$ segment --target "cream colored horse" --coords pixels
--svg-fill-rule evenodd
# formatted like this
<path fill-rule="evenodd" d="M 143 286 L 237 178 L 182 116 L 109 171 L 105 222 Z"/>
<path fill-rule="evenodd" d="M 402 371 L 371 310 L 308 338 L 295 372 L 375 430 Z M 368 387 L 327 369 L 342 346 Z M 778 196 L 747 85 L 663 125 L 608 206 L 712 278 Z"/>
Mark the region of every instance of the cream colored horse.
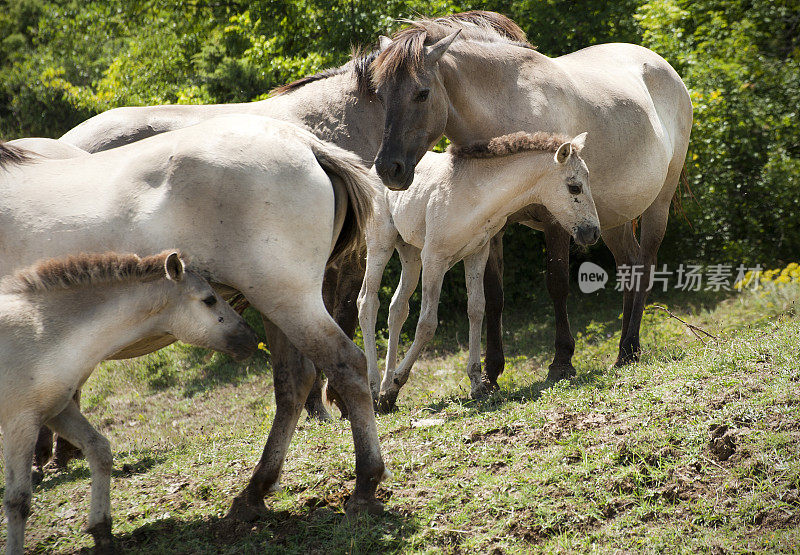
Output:
<path fill-rule="evenodd" d="M 359 313 L 373 395 L 382 411 L 391 409 L 424 345 L 432 339 L 438 322 L 437 310 L 444 273 L 463 258 L 468 298 L 469 334 L 469 358 L 467 368 L 473 398 L 485 393 L 480 363 L 482 326 L 485 302 L 483 280 L 491 238 L 503 228 L 511 216 L 532 204 L 545 206 L 556 223 L 568 231 L 580 245 L 593 244 L 599 237 L 600 231 L 585 164 L 579 155 L 586 137 L 585 132 L 571 140 L 546 134 L 517 133 L 442 154 L 428 153 L 418 165 L 413 185 L 406 191 L 381 191 L 374 198 L 373 219 L 367 229 L 367 268 L 359 299 Z M 402 267 L 401 280 L 391 303 L 389 315 L 389 339 L 385 371 L 378 398 L 377 354 L 374 334 L 378 307 L 378 292 L 384 268 L 395 249 L 399 252 Z M 414 340 L 400 365 L 395 367 L 400 331 L 408 313 L 408 302 L 422 270 L 422 302 Z"/>
<path fill-rule="evenodd" d="M 385 135 L 374 165 L 387 186 L 403 190 L 411 184 L 416 164 L 443 133 L 458 146 L 520 130 L 561 132 L 571 136 L 583 131 L 603 139 L 590 143 L 582 154 L 592 175 L 592 189 L 604 241 L 614 254 L 617 265 L 639 265 L 644 269 L 639 285 L 630 286 L 624 293 L 622 334 L 617 361 L 618 366 L 639 359 L 639 331 L 652 266 L 665 231 L 670 203 L 677 186 L 687 151 L 692 120 L 692 106 L 687 89 L 674 69 L 656 53 L 633 44 L 603 44 L 551 59 L 531 48 L 517 24 L 497 13 L 475 12 L 469 17 L 416 20 L 395 35 L 372 66 L 379 94 L 386 108 Z M 566 310 L 557 310 L 557 333 L 562 333 L 562 344 L 574 345 L 566 320 Z M 551 270 L 567 277 L 568 251 L 565 247 Z M 631 221 L 641 216 L 641 244 L 633 234 Z"/>
<path fill-rule="evenodd" d="M 357 485 L 348 508 L 378 510 L 373 491 L 384 474 L 363 354 L 331 319 L 323 304 L 321 293 L 324 270 L 333 250 L 344 253 L 359 244 L 363 225 L 371 210 L 370 197 L 375 181 L 354 155 L 321 140 L 291 124 L 263 117 L 231 115 L 85 157 L 6 164 L 0 175 L 0 276 L 38 259 L 67 253 L 111 250 L 142 253 L 153 252 L 165 245 L 175 245 L 192 258 L 193 265 L 220 288 L 239 292 L 268 319 L 268 328 L 290 338 L 294 346 L 323 368 L 349 408 L 358 462 Z M 275 364 L 277 411 L 258 474 L 260 480 L 236 506 L 246 518 L 265 511 L 263 496 L 278 487 L 282 464 L 305 398 L 315 379 L 315 370 L 304 365 L 291 373 L 281 361 Z M 168 336 L 151 338 L 149 344 L 174 340 Z"/>
<path fill-rule="evenodd" d="M 40 425 L 46 424 L 84 450 L 91 470 L 91 500 L 88 531 L 94 536 L 97 549 L 112 551 L 110 485 L 112 458 L 109 442 L 84 418 L 70 398 L 81 387 L 98 363 L 131 343 L 163 332 L 181 341 L 229 353 L 238 359 L 254 353 L 258 337 L 239 315 L 195 271 L 184 271 L 184 264 L 177 252 L 165 252 L 142 259 L 135 255 L 83 255 L 61 259 L 49 259 L 0 281 L 0 418 L 6 474 L 4 504 L 8 524 L 6 553 L 23 554 L 25 526 L 31 506 L 31 462 Z"/>

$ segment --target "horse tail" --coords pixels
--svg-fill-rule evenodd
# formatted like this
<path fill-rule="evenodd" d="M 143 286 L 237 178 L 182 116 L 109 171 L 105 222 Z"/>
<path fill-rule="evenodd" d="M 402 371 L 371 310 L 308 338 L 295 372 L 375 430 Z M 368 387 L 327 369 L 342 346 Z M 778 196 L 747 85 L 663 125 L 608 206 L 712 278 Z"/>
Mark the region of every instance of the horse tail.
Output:
<path fill-rule="evenodd" d="M 22 148 L 0 140 L 0 168 L 10 164 L 22 164 L 32 160 L 32 152 Z"/>
<path fill-rule="evenodd" d="M 309 145 L 318 162 L 332 181 L 338 179 L 344 186 L 348 199 L 345 217 L 328 262 L 330 264 L 342 257 L 357 252 L 363 245 L 366 225 L 372 214 L 372 198 L 378 186 L 376 177 L 364 166 L 359 157 L 349 151 L 315 138 L 311 140 Z"/>
<path fill-rule="evenodd" d="M 686 214 L 684 207 L 684 196 L 697 202 L 697 200 L 692 191 L 689 184 L 687 171 L 685 165 L 681 170 L 679 179 L 679 183 L 672 200 L 672 208 L 674 213 L 681 216 L 686 221 L 690 228 L 694 228 L 691 223 Z"/>

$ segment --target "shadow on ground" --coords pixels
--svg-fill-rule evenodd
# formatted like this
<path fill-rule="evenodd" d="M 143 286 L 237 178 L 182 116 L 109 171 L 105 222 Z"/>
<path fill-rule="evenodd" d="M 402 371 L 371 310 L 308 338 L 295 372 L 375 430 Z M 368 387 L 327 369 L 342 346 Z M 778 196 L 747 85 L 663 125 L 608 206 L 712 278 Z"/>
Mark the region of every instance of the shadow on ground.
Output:
<path fill-rule="evenodd" d="M 187 521 L 170 518 L 142 526 L 128 534 L 115 534 L 115 553 L 300 553 L 395 552 L 402 548 L 408 538 L 418 531 L 418 526 L 408 522 L 407 518 L 392 511 L 380 516 L 365 516 L 350 520 L 339 510 L 322 507 L 301 515 L 285 511 L 273 511 L 264 519 L 251 524 L 227 518 L 209 517 Z"/>
<path fill-rule="evenodd" d="M 456 403 L 468 409 L 470 414 L 490 413 L 502 409 L 506 403 L 526 403 L 538 400 L 544 391 L 554 386 L 557 382 L 545 380 L 512 389 L 501 389 L 484 398 L 476 399 L 460 396 L 452 396 L 441 398 L 424 406 L 425 410 L 434 413 L 442 411 L 449 405 Z M 593 386 L 599 378 L 607 373 L 601 369 L 596 369 L 582 373 L 576 378 L 567 381 L 569 389 L 581 389 Z"/>

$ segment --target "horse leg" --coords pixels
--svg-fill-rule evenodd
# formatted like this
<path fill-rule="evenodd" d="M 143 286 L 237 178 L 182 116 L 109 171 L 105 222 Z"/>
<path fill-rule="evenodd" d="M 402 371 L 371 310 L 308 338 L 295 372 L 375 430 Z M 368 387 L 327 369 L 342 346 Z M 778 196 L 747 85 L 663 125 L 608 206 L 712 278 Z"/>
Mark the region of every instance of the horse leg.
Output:
<path fill-rule="evenodd" d="M 682 159 L 679 164 L 673 164 L 668 173 L 664 186 L 656 199 L 643 214 L 641 220 L 641 244 L 637 263 L 643 266 L 641 281 L 632 293 L 628 321 L 621 340 L 617 366 L 639 360 L 640 346 L 639 333 L 645 305 L 647 297 L 650 291 L 650 281 L 652 272 L 656 263 L 658 250 L 665 234 L 671 200 L 678 184 L 682 163 Z"/>
<path fill-rule="evenodd" d="M 69 462 L 74 459 L 78 459 L 83 457 L 81 450 L 66 439 L 56 433 L 55 442 L 55 447 L 53 459 L 54 465 L 60 469 L 66 469 Z M 81 390 L 77 389 L 73 397 L 72 401 L 79 410 L 80 404 Z"/>
<path fill-rule="evenodd" d="M 372 397 L 367 377 L 366 358 L 354 343 L 341 331 L 325 309 L 320 295 L 312 290 L 306 295 L 299 295 L 270 314 L 271 320 L 282 329 L 295 345 L 319 367 L 323 368 L 334 388 L 341 396 L 347 406 L 355 448 L 356 462 L 356 487 L 347 505 L 348 513 L 365 511 L 372 512 L 382 512 L 382 506 L 375 497 L 376 486 L 387 474 L 380 450 Z M 259 306 L 259 299 L 254 299 L 252 304 Z M 282 462 L 285 452 L 284 448 L 280 453 Z"/>
<path fill-rule="evenodd" d="M 35 448 L 34 460 L 34 464 L 37 470 L 34 477 L 35 482 L 41 481 L 44 471 L 44 467 L 52 457 L 54 444 L 53 437 L 53 432 L 46 426 L 40 426 Z"/>
<path fill-rule="evenodd" d="M 84 417 L 75 403 L 70 402 L 62 412 L 47 422 L 48 426 L 82 450 L 89 463 L 91 475 L 91 499 L 87 531 L 94 537 L 96 550 L 100 552 L 114 552 L 111 530 L 110 497 L 110 482 L 113 459 L 109 442 Z"/>
<path fill-rule="evenodd" d="M 639 244 L 633 232 L 632 223 L 628 222 L 624 225 L 602 231 L 602 238 L 614 256 L 617 268 L 625 265 L 633 267 L 640 259 L 640 249 Z M 623 322 L 618 356 L 615 366 L 619 367 L 634 362 L 638 357 L 638 350 L 635 355 L 631 352 L 627 352 L 624 348 L 630 322 L 634 296 L 635 293 L 629 283 L 624 283 L 623 288 Z"/>
<path fill-rule="evenodd" d="M 388 232 L 385 236 L 370 235 L 368 241 L 365 273 L 358 299 L 358 307 L 359 323 L 361 328 L 367 364 L 368 381 L 374 400 L 377 400 L 380 381 L 378 366 L 377 346 L 375 337 L 379 299 L 378 293 L 385 266 L 389 261 L 394 251 L 396 231 L 393 238 Z"/>
<path fill-rule="evenodd" d="M 570 328 L 567 311 L 567 299 L 569 292 L 569 258 L 570 236 L 560 225 L 554 223 L 546 226 L 544 231 L 546 243 L 547 267 L 546 282 L 548 291 L 554 306 L 555 318 L 555 354 L 554 359 L 549 368 L 547 379 L 553 381 L 574 377 L 577 373 L 571 362 L 574 353 L 575 343 Z"/>
<path fill-rule="evenodd" d="M 400 389 L 406 382 L 409 376 L 411 368 L 421 353 L 423 347 L 433 338 L 438 322 L 438 306 L 443 278 L 448 268 L 445 261 L 431 258 L 426 263 L 423 251 L 422 286 L 422 299 L 419 319 L 417 325 L 413 342 L 399 366 L 391 374 L 387 373 L 383 378 L 378 405 L 378 409 L 382 412 L 388 412 L 394 408 Z"/>
<path fill-rule="evenodd" d="M 418 284 L 422 266 L 419 248 L 403 243 L 397 247 L 402 267 L 400 282 L 394 294 L 389 308 L 388 321 L 388 343 L 384 376 L 394 372 L 396 366 L 399 343 L 402 327 L 409 314 L 409 301 Z"/>
<path fill-rule="evenodd" d="M 270 492 L 278 491 L 280 475 L 286 454 L 305 401 L 317 375 L 314 366 L 301 355 L 284 334 L 272 321 L 264 317 L 265 330 L 272 357 L 273 374 L 276 404 L 276 412 L 271 429 L 260 459 L 246 488 L 234 500 L 227 516 L 243 521 L 250 522 L 268 514 L 263 498 Z"/>
<path fill-rule="evenodd" d="M 348 332 L 350 314 L 353 310 L 348 311 L 347 300 L 341 298 L 349 292 L 341 289 L 343 278 L 347 268 L 337 264 L 329 264 L 325 271 L 322 290 L 323 300 L 328 311 L 347 334 L 352 337 L 356 323 L 352 323 L 353 331 Z M 322 422 L 331 420 L 332 418 L 323 401 L 323 395 L 339 409 L 343 418 L 347 417 L 345 408 L 335 391 L 328 389 L 322 371 L 318 369 L 316 373 L 316 377 L 305 403 L 305 407 L 309 418 Z M 350 259 L 341 263 L 344 264 L 351 263 Z"/>
<path fill-rule="evenodd" d="M 485 369 L 486 385 L 491 389 L 499 388 L 497 380 L 504 369 L 505 362 L 502 335 L 502 314 L 504 302 L 503 281 L 503 249 L 502 242 L 504 234 L 503 229 L 490 240 L 489 254 L 484 275 L 485 314 L 486 320 L 486 342 Z"/>
<path fill-rule="evenodd" d="M 336 322 L 345 334 L 352 339 L 355 334 L 358 318 L 357 298 L 362 284 L 365 272 L 365 258 L 363 250 L 359 250 L 338 263 L 336 286 L 332 311 L 326 299 L 326 306 Z M 326 382 L 323 391 L 329 402 L 335 404 L 340 411 L 343 418 L 347 418 L 347 408 L 341 397 L 332 387 L 330 383 Z M 318 381 L 320 381 L 321 372 L 318 372 Z M 323 296 L 325 301 L 325 293 L 323 288 Z"/>
<path fill-rule="evenodd" d="M 484 283 L 484 275 L 490 248 L 489 241 L 480 250 L 464 258 L 465 277 L 468 299 L 469 339 L 469 353 L 467 370 L 471 386 L 470 397 L 476 399 L 487 395 L 487 390 L 482 380 L 481 363 L 481 335 L 485 306 Z"/>
<path fill-rule="evenodd" d="M 15 555 L 24 553 L 24 537 L 26 520 L 30 513 L 32 493 L 31 468 L 39 428 L 39 424 L 30 413 L 22 413 L 3 426 L 4 439 L 5 483 L 5 490 L 3 502 L 6 516 L 8 522 L 6 544 L 6 553 Z"/>

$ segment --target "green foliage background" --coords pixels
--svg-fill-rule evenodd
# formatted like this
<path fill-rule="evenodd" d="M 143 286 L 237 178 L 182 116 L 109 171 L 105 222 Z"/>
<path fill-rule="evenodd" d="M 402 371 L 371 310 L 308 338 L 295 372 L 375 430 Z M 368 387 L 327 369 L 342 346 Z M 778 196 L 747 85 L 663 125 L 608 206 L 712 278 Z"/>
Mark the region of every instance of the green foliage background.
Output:
<path fill-rule="evenodd" d="M 690 89 L 696 114 L 687 166 L 693 198 L 683 192 L 685 216 L 672 216 L 659 262 L 756 263 L 771 266 L 797 259 L 800 248 L 800 227 L 797 220 L 800 185 L 800 4 L 795 0 L 584 0 L 537 0 L 476 2 L 449 0 L 422 1 L 240 0 L 0 0 L 0 135 L 6 138 L 25 136 L 58 136 L 92 115 L 116 106 L 167 103 L 233 102 L 260 99 L 274 86 L 347 60 L 352 45 L 369 45 L 398 27 L 397 18 L 444 14 L 476 8 L 500 11 L 517 21 L 543 53 L 554 56 L 605 41 L 635 42 L 655 50 L 674 65 Z M 521 228 L 509 230 L 506 242 L 507 296 L 520 301 L 543 292 L 542 236 Z M 444 312 L 463 306 L 463 277 L 453 271 L 444 296 Z M 607 249 L 594 246 L 590 256 L 612 265 Z M 575 263 L 588 255 L 576 251 Z"/>

